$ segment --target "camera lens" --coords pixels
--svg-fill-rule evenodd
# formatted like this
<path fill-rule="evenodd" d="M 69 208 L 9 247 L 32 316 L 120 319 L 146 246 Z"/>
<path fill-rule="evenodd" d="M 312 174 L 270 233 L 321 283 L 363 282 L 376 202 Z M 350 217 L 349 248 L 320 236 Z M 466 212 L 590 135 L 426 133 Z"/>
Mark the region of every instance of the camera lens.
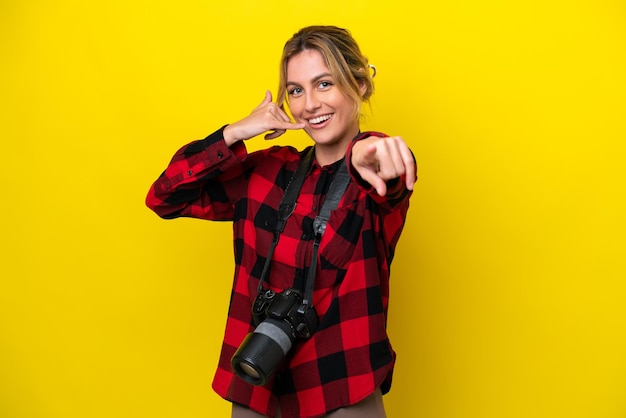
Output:
<path fill-rule="evenodd" d="M 287 321 L 269 318 L 257 326 L 254 332 L 248 334 L 241 344 L 231 360 L 231 364 L 236 374 L 243 379 L 252 384 L 257 385 L 265 385 L 271 378 L 287 353 L 291 350 L 292 343 L 295 338 L 292 327 Z"/>
<path fill-rule="evenodd" d="M 251 366 L 248 364 L 243 362 L 239 364 L 240 367 L 242 372 L 244 373 L 252 379 L 260 379 L 261 377 L 259 373 Z"/>

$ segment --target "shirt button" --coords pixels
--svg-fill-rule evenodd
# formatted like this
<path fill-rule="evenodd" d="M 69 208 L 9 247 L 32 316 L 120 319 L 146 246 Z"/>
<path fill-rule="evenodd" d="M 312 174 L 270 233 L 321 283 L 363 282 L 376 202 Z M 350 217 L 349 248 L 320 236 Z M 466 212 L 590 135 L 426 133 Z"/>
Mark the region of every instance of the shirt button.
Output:
<path fill-rule="evenodd" d="M 187 174 L 190 176 L 193 174 L 193 170 L 188 170 Z"/>
<path fill-rule="evenodd" d="M 223 158 L 223 154 L 220 150 L 217 154 L 218 159 L 222 159 Z"/>
<path fill-rule="evenodd" d="M 314 211 L 312 212 L 317 212 L 317 206 L 313 206 L 312 210 Z"/>

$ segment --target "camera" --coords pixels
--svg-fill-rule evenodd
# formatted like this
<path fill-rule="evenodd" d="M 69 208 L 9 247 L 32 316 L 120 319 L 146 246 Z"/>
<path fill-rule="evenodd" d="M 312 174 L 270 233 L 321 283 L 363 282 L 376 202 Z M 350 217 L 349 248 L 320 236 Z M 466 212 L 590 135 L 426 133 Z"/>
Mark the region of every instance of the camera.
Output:
<path fill-rule="evenodd" d="M 296 338 L 307 339 L 316 331 L 318 321 L 316 312 L 313 307 L 303 303 L 302 293 L 295 289 L 288 289 L 279 293 L 269 290 L 260 290 L 252 306 L 253 319 L 256 327 L 253 332 L 247 335 L 231 359 L 231 364 L 235 373 L 244 380 L 254 385 L 265 385 L 274 374 L 291 348 Z"/>

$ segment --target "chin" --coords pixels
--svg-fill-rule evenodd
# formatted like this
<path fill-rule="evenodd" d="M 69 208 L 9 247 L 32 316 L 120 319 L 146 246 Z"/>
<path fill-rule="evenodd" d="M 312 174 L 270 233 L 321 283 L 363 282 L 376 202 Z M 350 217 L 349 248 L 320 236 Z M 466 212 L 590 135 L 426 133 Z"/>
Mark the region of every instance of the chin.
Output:
<path fill-rule="evenodd" d="M 339 142 L 337 139 L 337 136 L 332 134 L 333 133 L 319 132 L 314 131 L 312 132 L 307 132 L 308 134 L 313 140 L 316 144 L 325 145 L 331 145 L 331 144 Z"/>

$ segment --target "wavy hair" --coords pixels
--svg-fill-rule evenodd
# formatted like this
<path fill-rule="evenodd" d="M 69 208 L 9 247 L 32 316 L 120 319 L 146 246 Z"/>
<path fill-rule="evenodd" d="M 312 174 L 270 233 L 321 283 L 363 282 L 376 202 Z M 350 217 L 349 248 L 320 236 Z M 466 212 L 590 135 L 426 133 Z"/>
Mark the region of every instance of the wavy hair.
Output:
<path fill-rule="evenodd" d="M 287 67 L 290 59 L 305 50 L 315 50 L 320 52 L 337 85 L 354 103 L 354 117 L 358 117 L 360 113 L 361 103 L 367 102 L 374 92 L 373 78 L 370 74 L 370 68 L 367 57 L 362 54 L 358 45 L 348 30 L 333 26 L 309 26 L 298 31 L 285 44 L 280 64 L 280 76 L 277 101 L 278 106 L 284 109 L 284 103 L 288 103 L 287 86 Z M 361 94 L 361 86 L 365 86 L 365 93 Z"/>

